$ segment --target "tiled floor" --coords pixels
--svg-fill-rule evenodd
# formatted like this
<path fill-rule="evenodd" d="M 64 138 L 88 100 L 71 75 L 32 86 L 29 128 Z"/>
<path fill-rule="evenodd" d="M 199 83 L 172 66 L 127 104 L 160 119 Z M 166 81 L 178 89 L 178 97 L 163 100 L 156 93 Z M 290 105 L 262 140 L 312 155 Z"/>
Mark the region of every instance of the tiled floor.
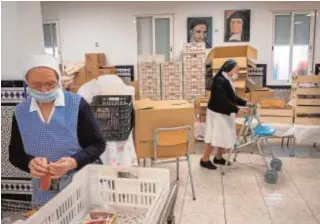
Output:
<path fill-rule="evenodd" d="M 190 182 L 188 178 L 187 162 L 181 162 L 180 167 L 179 191 L 175 209 L 176 223 L 185 224 L 226 224 L 267 224 L 271 223 L 276 224 L 313 224 L 320 223 L 320 149 L 306 146 L 295 146 L 295 157 L 289 157 L 289 151 L 285 148 L 281 148 L 279 142 L 270 142 L 263 147 L 267 153 L 271 149 L 283 162 L 283 169 L 278 174 L 278 180 L 277 184 L 273 185 L 265 183 L 263 177 L 265 170 L 264 162 L 256 150 L 249 148 L 244 149 L 246 152 L 239 154 L 237 162 L 233 164 L 224 176 L 221 176 L 220 170 L 211 171 L 204 169 L 199 166 L 203 146 L 200 142 L 196 144 L 196 154 L 192 155 L 192 170 L 194 179 L 196 194 L 196 201 L 192 200 Z M 172 180 L 175 181 L 175 163 L 158 164 L 159 167 L 165 167 L 172 170 Z"/>

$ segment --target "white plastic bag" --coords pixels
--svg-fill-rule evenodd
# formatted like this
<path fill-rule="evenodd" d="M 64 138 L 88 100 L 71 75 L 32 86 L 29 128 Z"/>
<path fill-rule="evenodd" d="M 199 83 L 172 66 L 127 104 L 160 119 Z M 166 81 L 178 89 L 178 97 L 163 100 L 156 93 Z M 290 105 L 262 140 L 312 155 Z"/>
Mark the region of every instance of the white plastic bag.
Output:
<path fill-rule="evenodd" d="M 135 90 L 134 87 L 126 85 L 121 78 L 116 75 L 105 75 L 103 76 L 99 76 L 98 79 L 94 79 L 86 83 L 78 89 L 78 94 L 82 96 L 88 103 L 91 103 L 93 97 L 97 95 L 131 95 L 134 101 Z"/>

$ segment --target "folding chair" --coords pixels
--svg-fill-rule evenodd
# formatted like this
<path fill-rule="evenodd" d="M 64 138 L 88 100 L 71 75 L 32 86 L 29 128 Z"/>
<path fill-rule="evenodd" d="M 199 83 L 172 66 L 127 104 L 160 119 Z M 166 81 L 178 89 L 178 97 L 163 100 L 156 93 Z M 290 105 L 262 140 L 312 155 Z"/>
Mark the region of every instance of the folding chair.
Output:
<path fill-rule="evenodd" d="M 154 131 L 154 154 L 151 162 L 151 166 L 153 166 L 158 158 L 171 158 L 176 157 L 176 162 L 177 166 L 176 170 L 177 180 L 179 180 L 179 157 L 185 156 L 188 164 L 188 169 L 189 175 L 192 191 L 193 199 L 196 200 L 195 194 L 193 178 L 191 169 L 190 152 L 190 146 L 192 137 L 192 130 L 193 130 L 191 126 L 180 126 L 182 127 L 164 128 L 159 128 Z M 167 155 L 158 155 L 158 147 L 164 148 L 168 148 L 179 145 L 183 145 L 184 144 L 186 145 L 186 149 L 178 152 L 166 150 L 161 153 L 167 153 Z"/>

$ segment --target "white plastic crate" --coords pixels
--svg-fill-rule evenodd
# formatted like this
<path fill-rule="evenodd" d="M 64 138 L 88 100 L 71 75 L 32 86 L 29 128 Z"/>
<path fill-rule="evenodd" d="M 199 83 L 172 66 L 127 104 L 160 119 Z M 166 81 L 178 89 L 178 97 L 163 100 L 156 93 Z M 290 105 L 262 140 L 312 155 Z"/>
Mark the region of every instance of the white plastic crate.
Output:
<path fill-rule="evenodd" d="M 169 194 L 170 188 L 170 175 L 169 170 L 152 168 L 120 167 L 112 167 L 100 165 L 88 165 L 81 170 L 74 176 L 72 181 L 69 185 L 31 217 L 22 223 L 25 224 L 80 224 L 93 207 L 99 205 L 105 205 L 110 207 L 117 212 L 117 224 L 154 224 L 158 219 L 161 211 Z"/>

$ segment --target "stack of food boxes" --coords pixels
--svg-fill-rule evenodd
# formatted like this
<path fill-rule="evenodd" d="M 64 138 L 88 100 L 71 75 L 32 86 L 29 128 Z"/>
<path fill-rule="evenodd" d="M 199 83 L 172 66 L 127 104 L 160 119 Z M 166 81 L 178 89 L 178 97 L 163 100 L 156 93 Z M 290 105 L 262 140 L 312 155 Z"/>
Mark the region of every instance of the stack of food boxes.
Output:
<path fill-rule="evenodd" d="M 140 86 L 140 97 L 143 98 L 147 98 L 153 100 L 161 100 L 161 85 L 160 66 L 161 62 L 165 61 L 164 57 L 159 56 L 155 55 L 157 56 L 143 56 L 139 57 L 138 62 L 139 88 Z"/>
<path fill-rule="evenodd" d="M 183 52 L 183 98 L 190 102 L 194 101 L 197 97 L 205 96 L 205 79 L 206 69 L 205 65 L 206 61 L 206 56 L 205 47 L 204 43 L 188 43 L 184 45 Z"/>
<path fill-rule="evenodd" d="M 180 61 L 174 62 L 170 62 L 169 61 L 161 63 L 161 72 L 162 92 L 162 100 L 181 100 L 182 98 L 183 91 L 182 90 L 182 62 Z"/>

